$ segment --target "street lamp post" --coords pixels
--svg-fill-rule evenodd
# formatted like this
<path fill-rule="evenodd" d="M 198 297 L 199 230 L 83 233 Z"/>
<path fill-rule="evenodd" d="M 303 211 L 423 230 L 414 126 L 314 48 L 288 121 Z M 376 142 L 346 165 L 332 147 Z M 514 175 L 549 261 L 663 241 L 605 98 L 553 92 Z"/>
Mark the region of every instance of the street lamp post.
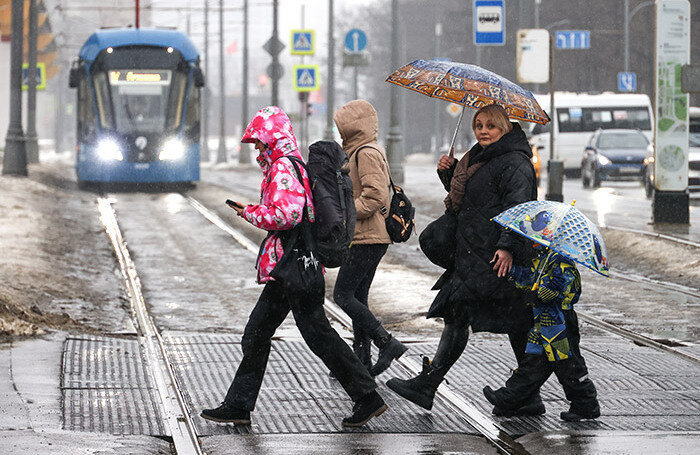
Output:
<path fill-rule="evenodd" d="M 279 74 L 275 74 L 272 78 L 271 97 L 271 103 L 274 107 L 279 105 Z M 273 24 L 272 43 L 278 43 L 278 12 L 279 8 L 278 4 L 278 0 L 273 0 Z M 275 50 L 272 53 L 272 68 L 276 70 L 279 66 L 279 52 Z"/>
<path fill-rule="evenodd" d="M 208 140 L 209 138 L 209 104 L 210 100 L 209 91 L 209 82 L 211 79 L 207 80 L 209 76 L 209 17 L 209 0 L 204 0 L 204 72 L 205 84 L 202 91 L 203 99 L 202 106 L 203 106 L 201 143 L 200 154 L 200 161 L 206 162 L 210 161 L 210 153 Z"/>
<path fill-rule="evenodd" d="M 243 5 L 243 39 L 242 60 L 242 91 L 241 114 L 241 129 L 244 133 L 248 120 L 248 61 L 249 57 L 248 52 L 248 0 L 244 0 Z M 249 150 L 247 144 L 241 144 L 241 149 L 239 153 L 239 164 L 249 164 L 251 161 Z"/>
<path fill-rule="evenodd" d="M 7 132 L 2 171 L 3 175 L 27 175 L 27 168 L 25 144 L 25 140 L 22 128 L 22 107 L 21 102 L 23 40 L 23 12 L 24 0 L 12 0 L 11 9 L 11 18 L 12 30 L 11 34 L 10 89 L 10 120 Z"/>
<path fill-rule="evenodd" d="M 325 135 L 325 140 L 333 140 L 334 138 L 333 122 L 334 106 L 334 79 L 335 59 L 334 46 L 335 48 L 334 33 L 334 0 L 329 0 L 329 11 L 328 34 L 328 67 L 327 90 L 326 130 Z"/>
<path fill-rule="evenodd" d="M 630 13 L 629 8 L 629 0 L 624 0 L 624 72 L 629 72 L 629 67 L 630 53 L 629 49 L 630 45 L 630 23 L 634 15 L 638 12 L 643 8 L 654 4 L 654 1 L 648 1 L 638 4 Z"/>
<path fill-rule="evenodd" d="M 29 163 L 39 163 L 39 158 L 38 143 L 37 139 L 36 124 L 37 72 L 37 33 L 38 9 L 37 0 L 31 0 L 29 7 L 28 59 L 27 80 L 27 120 L 26 141 L 25 145 L 27 161 Z"/>
<path fill-rule="evenodd" d="M 395 183 L 402 184 L 404 179 L 403 164 L 402 136 L 399 121 L 399 90 L 397 86 L 392 84 L 390 89 L 391 93 L 390 104 L 390 125 L 387 137 L 387 144 L 386 149 L 392 178 Z M 398 61 L 399 53 L 398 31 L 399 27 L 398 18 L 398 0 L 392 0 L 391 57 L 391 68 L 389 73 L 393 72 L 399 65 Z"/>
<path fill-rule="evenodd" d="M 219 44 L 219 54 L 220 58 L 219 65 L 220 106 L 220 137 L 216 162 L 219 163 L 227 162 L 226 150 L 225 127 L 225 110 L 226 98 L 224 73 L 225 69 L 224 60 L 224 0 L 220 0 L 219 3 L 220 10 L 219 15 L 219 25 L 220 29 Z"/>

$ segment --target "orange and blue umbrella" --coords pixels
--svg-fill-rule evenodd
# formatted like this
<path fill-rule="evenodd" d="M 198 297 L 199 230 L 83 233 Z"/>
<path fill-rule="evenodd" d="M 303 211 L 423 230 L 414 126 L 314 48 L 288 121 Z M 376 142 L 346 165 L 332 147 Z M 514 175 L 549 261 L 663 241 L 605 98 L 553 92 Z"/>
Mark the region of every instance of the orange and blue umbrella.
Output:
<path fill-rule="evenodd" d="M 542 124 L 549 122 L 550 118 L 540 106 L 531 92 L 497 74 L 475 65 L 439 60 L 416 60 L 391 73 L 386 80 L 387 82 L 422 93 L 430 97 L 441 99 L 467 107 L 477 109 L 489 104 L 499 104 L 505 109 L 509 117 L 513 119 Z M 453 145 L 464 112 L 463 108 L 452 141 Z"/>

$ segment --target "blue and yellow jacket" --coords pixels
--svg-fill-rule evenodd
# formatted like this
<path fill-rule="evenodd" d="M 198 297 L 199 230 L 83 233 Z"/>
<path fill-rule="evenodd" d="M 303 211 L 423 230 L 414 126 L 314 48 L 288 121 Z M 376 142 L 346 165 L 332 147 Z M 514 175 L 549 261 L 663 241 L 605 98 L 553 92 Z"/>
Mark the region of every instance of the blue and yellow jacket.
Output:
<path fill-rule="evenodd" d="M 581 292 L 581 281 L 579 273 L 574 262 L 559 253 L 552 252 L 546 264 L 542 264 L 549 252 L 545 247 L 538 247 L 538 254 L 533 260 L 529 267 L 525 267 L 514 265 L 509 272 L 508 279 L 515 287 L 529 292 L 529 303 L 533 308 L 533 326 L 529 332 L 526 353 L 540 355 L 545 353 L 549 361 L 555 361 L 567 359 L 571 354 L 564 317 L 562 310 L 572 310 L 573 306 L 579 299 Z M 531 291 L 540 271 L 540 266 L 544 267 L 536 291 Z"/>

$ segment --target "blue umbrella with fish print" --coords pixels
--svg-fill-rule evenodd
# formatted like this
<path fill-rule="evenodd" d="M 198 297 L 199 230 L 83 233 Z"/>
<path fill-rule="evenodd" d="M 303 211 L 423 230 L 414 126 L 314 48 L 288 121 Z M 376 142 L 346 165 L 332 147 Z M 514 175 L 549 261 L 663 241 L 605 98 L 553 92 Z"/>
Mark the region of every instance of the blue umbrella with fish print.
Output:
<path fill-rule="evenodd" d="M 609 277 L 608 260 L 606 248 L 602 237 L 596 225 L 592 222 L 572 204 L 568 204 L 552 201 L 529 201 L 513 207 L 494 217 L 493 221 L 565 256 L 604 276 Z"/>

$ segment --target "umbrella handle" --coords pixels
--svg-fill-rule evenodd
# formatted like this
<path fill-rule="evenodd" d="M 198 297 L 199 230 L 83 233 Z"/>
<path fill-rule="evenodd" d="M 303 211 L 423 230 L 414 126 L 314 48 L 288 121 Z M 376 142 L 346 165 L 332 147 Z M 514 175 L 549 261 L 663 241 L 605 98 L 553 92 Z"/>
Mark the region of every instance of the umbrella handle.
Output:
<path fill-rule="evenodd" d="M 454 146 L 457 134 L 464 114 L 465 108 L 464 104 L 463 106 L 462 104 L 462 110 L 452 138 L 449 155 L 450 158 L 454 158 Z"/>
<path fill-rule="evenodd" d="M 532 287 L 531 291 L 535 291 L 539 288 L 540 280 L 548 262 L 550 257 L 553 253 L 554 252 L 550 249 L 548 254 L 544 260 L 544 261 L 540 262 L 539 266 L 538 267 L 538 275 L 536 280 Z"/>

